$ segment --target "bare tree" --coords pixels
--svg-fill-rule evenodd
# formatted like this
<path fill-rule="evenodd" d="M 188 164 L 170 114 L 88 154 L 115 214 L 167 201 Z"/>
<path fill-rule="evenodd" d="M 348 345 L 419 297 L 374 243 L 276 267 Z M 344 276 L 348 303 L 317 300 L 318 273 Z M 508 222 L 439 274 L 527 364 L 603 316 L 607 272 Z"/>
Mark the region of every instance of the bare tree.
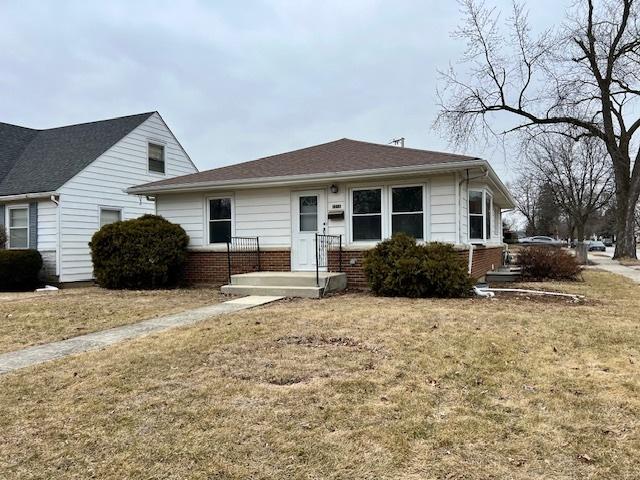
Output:
<path fill-rule="evenodd" d="M 516 208 L 525 218 L 527 222 L 526 230 L 528 234 L 536 234 L 536 230 L 539 206 L 538 203 L 540 195 L 540 191 L 538 179 L 534 178 L 528 174 L 522 174 L 517 177 L 515 181 L 510 184 L 509 187 L 516 201 Z"/>
<path fill-rule="evenodd" d="M 635 136 L 640 128 L 640 117 L 633 109 L 640 99 L 640 0 L 602 0 L 595 6 L 593 0 L 576 0 L 573 10 L 562 25 L 533 38 L 523 7 L 516 3 L 507 22 L 508 32 L 501 32 L 498 12 L 475 0 L 462 0 L 465 20 L 455 35 L 467 42 L 467 49 L 462 61 L 468 66 L 467 74 L 461 75 L 452 68 L 442 73 L 441 108 L 436 124 L 447 131 L 453 142 L 463 143 L 479 135 L 498 135 L 535 128 L 537 132 L 567 135 L 576 140 L 588 137 L 598 138 L 605 145 L 614 173 L 617 210 L 616 227 L 618 240 L 614 257 L 635 257 L 634 214 L 640 191 L 640 152 Z M 497 132 L 495 114 L 504 113 L 517 123 Z"/>
<path fill-rule="evenodd" d="M 586 137 L 577 142 L 569 136 L 552 135 L 533 135 L 524 145 L 525 161 L 550 189 L 559 208 L 571 227 L 576 230 L 578 258 L 586 264 L 586 248 L 582 243 L 585 237 L 585 225 L 601 209 L 608 205 L 614 193 L 613 184 L 613 173 L 603 142 L 592 137 Z"/>

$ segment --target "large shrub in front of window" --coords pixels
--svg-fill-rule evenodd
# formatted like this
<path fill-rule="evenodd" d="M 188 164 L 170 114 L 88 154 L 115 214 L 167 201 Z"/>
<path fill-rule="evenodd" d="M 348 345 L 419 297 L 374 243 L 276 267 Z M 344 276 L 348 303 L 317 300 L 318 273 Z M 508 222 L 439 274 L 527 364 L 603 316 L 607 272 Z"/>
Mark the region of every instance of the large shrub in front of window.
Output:
<path fill-rule="evenodd" d="M 32 290 L 40 285 L 39 274 L 43 264 L 41 255 L 37 250 L 0 250 L 0 291 L 21 291 Z"/>
<path fill-rule="evenodd" d="M 181 280 L 189 238 L 183 228 L 155 215 L 146 215 L 139 218 L 105 225 L 93 235 L 90 245 L 95 277 L 98 285 L 112 289 L 144 289 L 176 286 Z"/>
<path fill-rule="evenodd" d="M 473 282 L 467 271 L 467 264 L 451 245 L 440 243 L 417 244 L 415 239 L 405 234 L 398 234 L 380 243 L 373 249 L 366 252 L 364 260 L 364 269 L 369 285 L 374 293 L 385 296 L 395 296 L 416 298 L 431 297 L 441 297 L 448 298 L 469 296 L 472 292 Z"/>

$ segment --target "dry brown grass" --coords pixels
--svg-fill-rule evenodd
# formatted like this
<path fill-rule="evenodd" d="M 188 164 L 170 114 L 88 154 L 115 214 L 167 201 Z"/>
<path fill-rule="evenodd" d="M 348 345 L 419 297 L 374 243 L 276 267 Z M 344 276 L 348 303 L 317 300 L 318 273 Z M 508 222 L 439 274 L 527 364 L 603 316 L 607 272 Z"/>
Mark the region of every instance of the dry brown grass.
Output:
<path fill-rule="evenodd" d="M 63 290 L 49 293 L 0 294 L 0 353 L 17 349 L 36 344 L 45 343 L 139 321 L 159 315 L 168 314 L 217 302 L 220 296 L 217 289 L 189 289 L 146 291 L 112 291 L 94 287 Z"/>
<path fill-rule="evenodd" d="M 0 377 L 0 478 L 179 478 L 208 479 L 239 478 L 497 479 L 638 478 L 640 403 L 640 287 L 610 273 L 585 272 L 585 283 L 543 285 L 590 296 L 585 304 L 504 299 L 425 300 L 385 299 L 362 295 L 339 296 L 319 301 L 292 301 L 218 318 L 196 325 Z"/>

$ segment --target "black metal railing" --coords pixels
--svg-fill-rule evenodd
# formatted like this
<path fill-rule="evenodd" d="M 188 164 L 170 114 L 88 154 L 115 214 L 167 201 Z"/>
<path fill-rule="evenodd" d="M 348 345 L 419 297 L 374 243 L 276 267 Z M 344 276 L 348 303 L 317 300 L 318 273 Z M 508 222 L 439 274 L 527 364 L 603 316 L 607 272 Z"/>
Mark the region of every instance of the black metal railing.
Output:
<path fill-rule="evenodd" d="M 259 237 L 231 237 L 227 244 L 227 259 L 229 284 L 231 284 L 231 277 L 234 271 L 234 267 L 240 267 L 238 273 L 245 273 L 249 271 L 260 271 L 260 252 Z"/>
<path fill-rule="evenodd" d="M 320 268 L 326 268 L 329 272 L 332 265 L 331 264 L 331 256 L 333 251 L 337 256 L 337 264 L 338 272 L 342 272 L 342 235 L 335 235 L 317 234 L 315 236 L 316 248 L 316 283 L 318 287 L 320 286 L 319 277 Z"/>

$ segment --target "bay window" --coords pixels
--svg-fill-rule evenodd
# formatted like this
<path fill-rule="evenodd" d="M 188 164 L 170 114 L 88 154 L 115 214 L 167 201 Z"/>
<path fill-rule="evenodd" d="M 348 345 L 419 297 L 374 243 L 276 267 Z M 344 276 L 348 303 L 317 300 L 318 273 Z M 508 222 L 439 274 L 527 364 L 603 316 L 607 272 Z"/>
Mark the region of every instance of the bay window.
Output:
<path fill-rule="evenodd" d="M 424 219 L 423 186 L 408 186 L 406 187 L 393 187 L 391 190 L 391 221 L 392 235 L 398 233 L 405 233 L 413 237 L 418 240 L 424 239 Z"/>
<path fill-rule="evenodd" d="M 469 235 L 470 241 L 484 242 L 491 238 L 492 222 L 493 209 L 492 204 L 492 198 L 491 194 L 484 190 L 470 190 L 468 195 Z"/>
<path fill-rule="evenodd" d="M 215 198 L 209 199 L 209 243 L 225 243 L 230 241 L 232 229 L 231 226 L 231 197 L 226 197 L 224 198 Z"/>
<path fill-rule="evenodd" d="M 382 188 L 371 188 L 369 189 L 358 189 L 352 191 L 352 233 L 353 241 L 376 241 L 382 239 Z"/>

